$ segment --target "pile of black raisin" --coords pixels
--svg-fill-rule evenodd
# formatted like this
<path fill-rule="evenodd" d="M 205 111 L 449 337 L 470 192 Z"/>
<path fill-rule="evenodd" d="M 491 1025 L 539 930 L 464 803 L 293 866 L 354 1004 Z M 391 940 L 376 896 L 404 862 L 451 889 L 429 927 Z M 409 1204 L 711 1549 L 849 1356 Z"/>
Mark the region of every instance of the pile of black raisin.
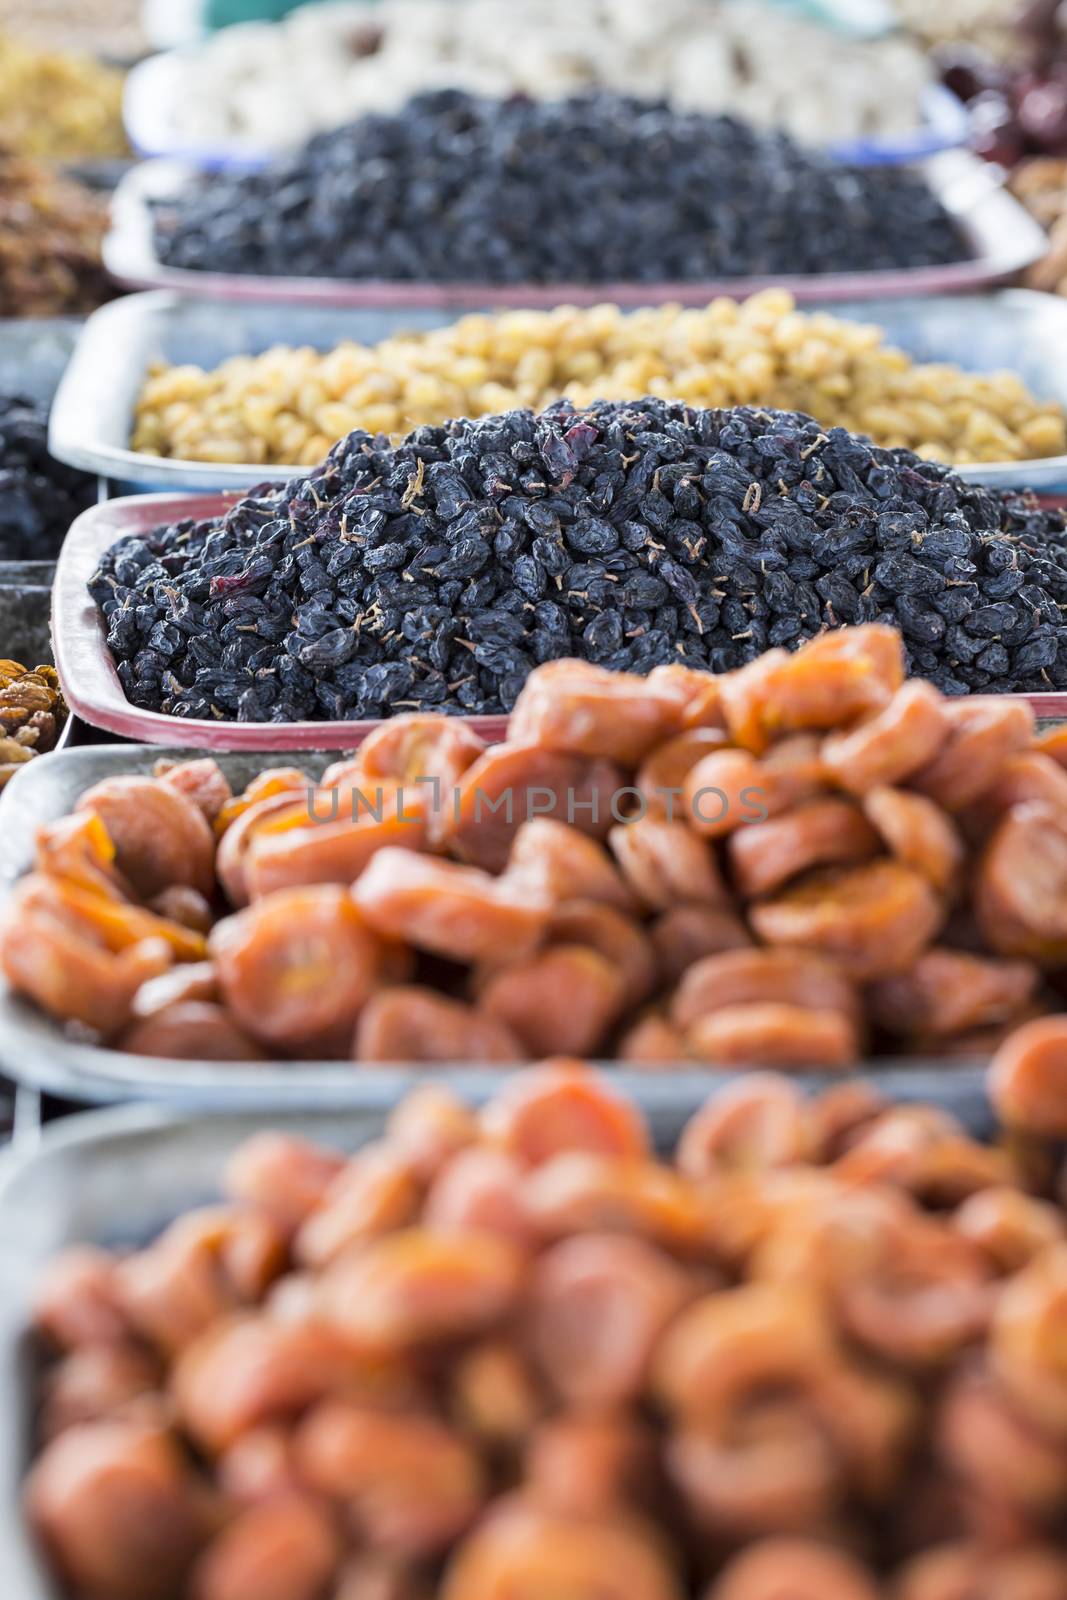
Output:
<path fill-rule="evenodd" d="M 724 277 L 915 267 L 956 261 L 967 253 L 940 203 L 919 176 L 898 168 L 852 169 L 800 148 L 785 135 L 759 131 L 740 122 L 604 93 L 550 103 L 480 99 L 453 90 L 418 96 L 399 113 L 366 115 L 349 126 L 317 136 L 301 151 L 252 174 L 201 178 L 156 213 L 155 238 L 159 257 L 171 267 L 238 273 L 400 280 L 565 283 L 687 281 Z"/>
<path fill-rule="evenodd" d="M 951 469 L 795 414 L 751 409 L 705 410 L 649 399 L 526 411 L 418 429 L 398 445 L 356 430 L 310 476 L 248 497 L 219 519 L 168 526 L 112 546 L 90 584 L 125 691 L 133 704 L 182 716 L 278 721 L 378 717 L 404 709 L 493 714 L 510 709 L 531 669 L 555 657 L 574 656 L 642 673 L 671 660 L 726 671 L 775 646 L 794 646 L 828 626 L 877 620 L 902 628 L 911 669 L 949 692 L 1067 688 L 1067 535 L 1063 514 L 1040 509 L 1030 498 L 966 484 Z"/>
<path fill-rule="evenodd" d="M 48 453 L 48 408 L 22 395 L 0 395 L 0 560 L 54 560 L 73 520 L 96 501 L 96 481 L 92 476 L 57 463 Z"/>

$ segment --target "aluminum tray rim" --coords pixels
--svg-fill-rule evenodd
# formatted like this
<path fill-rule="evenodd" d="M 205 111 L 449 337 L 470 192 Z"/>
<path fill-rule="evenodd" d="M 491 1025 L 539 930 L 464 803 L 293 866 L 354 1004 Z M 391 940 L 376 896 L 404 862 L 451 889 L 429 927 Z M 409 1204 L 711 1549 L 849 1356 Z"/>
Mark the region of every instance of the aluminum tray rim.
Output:
<path fill-rule="evenodd" d="M 69 465 L 124 484 L 144 485 L 162 493 L 165 488 L 212 492 L 251 489 L 265 483 L 282 483 L 307 473 L 308 467 L 297 464 L 216 463 L 175 457 L 159 457 L 116 443 L 87 440 L 85 418 L 95 415 L 94 396 L 113 351 L 130 347 L 138 324 L 180 309 L 183 297 L 165 290 L 135 292 L 101 307 L 87 320 L 56 394 L 49 420 L 49 449 L 53 456 Z M 1067 452 L 1055 456 L 1013 461 L 966 463 L 953 468 L 967 481 L 993 487 L 1043 490 L 1067 486 Z M 965 298 L 1011 311 L 1021 310 L 1046 319 L 1056 317 L 1063 325 L 1064 365 L 1067 369 L 1067 300 L 1024 288 L 1008 288 L 973 297 L 900 297 L 900 306 L 923 305 L 944 298 L 946 304 L 959 305 Z M 861 301 L 828 301 L 820 308 L 830 314 L 857 309 Z M 284 328 L 279 327 L 279 342 L 287 342 Z M 218 304 L 219 315 L 225 315 L 227 302 Z M 138 390 L 146 375 L 142 372 L 137 379 Z"/>
<path fill-rule="evenodd" d="M 744 297 L 768 287 L 787 288 L 800 303 L 981 289 L 1012 279 L 1046 255 L 1049 240 L 1041 227 L 999 181 L 991 167 L 967 150 L 948 150 L 917 164 L 975 252 L 968 260 L 939 266 L 859 272 L 708 279 L 701 282 L 521 285 L 438 283 L 242 275 L 169 267 L 160 261 L 154 249 L 149 201 L 171 199 L 198 170 L 188 162 L 158 157 L 139 164 L 120 181 L 112 199 L 111 224 L 102 246 L 104 264 L 117 281 L 131 288 L 170 288 L 190 295 L 384 308 L 505 306 L 548 307 L 561 303 L 590 306 L 606 299 L 629 306 L 676 300 L 690 306 L 722 294 Z"/>

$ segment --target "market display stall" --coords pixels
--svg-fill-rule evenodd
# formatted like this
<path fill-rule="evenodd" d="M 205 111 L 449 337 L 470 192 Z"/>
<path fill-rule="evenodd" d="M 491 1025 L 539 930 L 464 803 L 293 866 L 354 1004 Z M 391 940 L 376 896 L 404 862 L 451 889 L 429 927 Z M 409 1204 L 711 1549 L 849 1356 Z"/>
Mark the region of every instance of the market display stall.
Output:
<path fill-rule="evenodd" d="M 5 13 L 0 72 L 0 1067 L 19 1087 L 0 1175 L 1 1594 L 20 1600 L 1067 1600 L 1067 1223 L 1058 1142 L 1067 1137 L 1067 300 L 1064 255 L 1067 54 L 1053 5 L 637 0 L 313 0 L 302 6 L 183 7 L 186 44 L 140 62 L 89 35 L 134 41 L 129 11 L 94 0 L 66 37 L 57 0 Z"/>

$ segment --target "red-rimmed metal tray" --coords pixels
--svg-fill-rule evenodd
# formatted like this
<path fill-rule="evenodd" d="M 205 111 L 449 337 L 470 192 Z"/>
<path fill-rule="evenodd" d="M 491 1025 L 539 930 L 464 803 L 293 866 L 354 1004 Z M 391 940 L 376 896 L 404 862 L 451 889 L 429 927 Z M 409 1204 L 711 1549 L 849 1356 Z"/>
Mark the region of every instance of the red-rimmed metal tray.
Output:
<path fill-rule="evenodd" d="M 492 284 L 349 281 L 322 278 L 239 275 L 167 267 L 157 258 L 153 241 L 150 203 L 172 199 L 197 170 L 187 163 L 163 159 L 144 162 L 133 169 L 116 189 L 112 204 L 112 227 L 103 244 L 104 261 L 111 274 L 128 287 L 173 289 L 189 295 L 248 300 L 273 300 L 386 309 L 422 308 L 551 307 L 559 304 L 590 305 L 610 301 L 627 307 L 672 302 L 698 306 L 718 295 L 744 297 L 771 286 L 786 287 L 800 303 L 973 291 L 1011 281 L 1045 255 L 1049 244 L 1042 228 L 1002 185 L 995 169 L 968 152 L 951 149 L 920 164 L 920 169 L 954 220 L 971 254 L 970 259 L 942 266 L 882 271 L 730 278 L 677 283 Z"/>
<path fill-rule="evenodd" d="M 162 494 L 126 497 L 102 502 L 81 515 L 72 525 L 57 564 L 52 610 L 53 646 L 57 668 L 70 709 L 87 724 L 134 741 L 214 750 L 249 751 L 354 749 L 380 724 L 380 720 L 249 723 L 180 718 L 137 708 L 126 697 L 106 643 L 105 629 L 86 586 L 106 549 L 123 537 L 144 536 L 157 527 L 186 519 L 202 520 L 224 513 L 242 498 L 244 491 L 212 495 Z M 464 720 L 484 738 L 492 741 L 504 738 L 506 717 L 473 717 Z"/>
<path fill-rule="evenodd" d="M 187 519 L 202 520 L 224 513 L 241 498 L 241 491 L 213 495 L 161 494 L 125 497 L 103 502 L 82 514 L 72 525 L 58 562 L 53 593 L 52 627 L 55 662 L 71 712 L 92 726 L 134 741 L 222 751 L 325 750 L 356 748 L 380 723 L 381 719 L 263 723 L 179 718 L 135 707 L 127 700 L 106 643 L 106 633 L 87 585 L 105 550 L 121 538 L 147 535 L 153 528 Z M 1067 691 L 1005 696 L 1028 701 L 1041 721 L 1067 720 Z M 507 717 L 471 717 L 464 720 L 486 740 L 495 741 L 505 737 Z M 1039 503 L 1052 507 L 1064 505 L 1062 496 L 1042 496 Z"/>

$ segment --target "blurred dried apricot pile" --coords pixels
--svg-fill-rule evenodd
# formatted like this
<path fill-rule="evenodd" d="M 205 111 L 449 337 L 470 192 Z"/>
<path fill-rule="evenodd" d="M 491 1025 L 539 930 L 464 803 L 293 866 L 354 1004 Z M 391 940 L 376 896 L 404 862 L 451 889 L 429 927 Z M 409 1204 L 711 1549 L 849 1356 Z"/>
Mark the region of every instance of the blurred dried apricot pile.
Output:
<path fill-rule="evenodd" d="M 508 1063 L 557 1054 L 620 1059 L 653 1071 L 700 1063 L 844 1069 L 870 1055 L 986 1056 L 1008 1029 L 1059 1005 L 1067 961 L 1067 733 L 1037 736 L 1028 704 L 1010 697 L 946 698 L 924 680 L 905 680 L 900 635 L 877 624 L 826 633 L 794 653 L 779 649 L 720 677 L 677 664 L 640 677 L 566 659 L 537 668 L 519 697 L 502 744 L 490 745 L 454 717 L 397 716 L 317 779 L 294 767 L 268 767 L 238 796 L 211 758 L 104 780 L 83 794 L 73 814 L 39 829 L 36 867 L 14 890 L 0 935 L 0 961 L 9 982 L 55 1018 L 86 1026 L 122 1049 L 151 1056 L 208 1060 L 307 1059 Z"/>
<path fill-rule="evenodd" d="M 950 1114 L 929 1106 L 890 1106 L 856 1083 L 807 1101 L 787 1078 L 756 1074 L 725 1087 L 692 1118 L 671 1158 L 657 1158 L 643 1116 L 594 1072 L 561 1059 L 512 1079 L 479 1114 L 438 1085 L 425 1085 L 395 1109 L 381 1136 L 349 1157 L 285 1132 L 261 1132 L 230 1154 L 220 1202 L 182 1214 L 148 1245 L 122 1255 L 84 1244 L 51 1260 L 36 1287 L 35 1325 L 51 1357 L 43 1372 L 37 1454 L 25 1485 L 25 1511 L 57 1574 L 80 1600 L 715 1600 L 1062 1600 L 1067 1591 L 1067 1379 L 1062 1332 L 1067 1293 L 1067 1216 L 1050 1152 L 1015 1139 L 978 1144 Z"/>

